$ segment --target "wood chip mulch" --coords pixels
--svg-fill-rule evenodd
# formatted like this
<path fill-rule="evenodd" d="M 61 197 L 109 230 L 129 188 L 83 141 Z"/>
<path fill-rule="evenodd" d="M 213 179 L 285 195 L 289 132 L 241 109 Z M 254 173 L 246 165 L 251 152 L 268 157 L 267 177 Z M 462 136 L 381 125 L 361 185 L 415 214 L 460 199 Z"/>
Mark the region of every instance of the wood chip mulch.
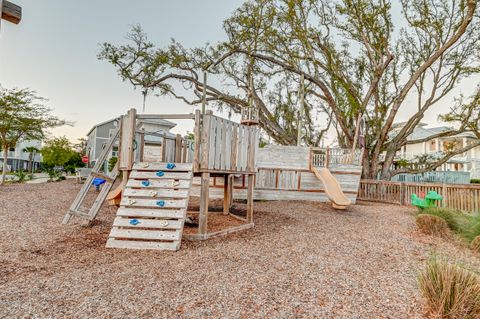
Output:
<path fill-rule="evenodd" d="M 337 212 L 327 203 L 285 201 L 271 202 L 254 202 L 256 228 L 202 242 L 183 242 L 179 252 L 143 251 L 104 248 L 115 214 L 115 208 L 104 206 L 92 227 L 83 227 L 77 218 L 67 226 L 60 223 L 81 185 L 69 181 L 55 183 L 0 186 L 0 318 L 423 318 L 424 310 L 416 282 L 416 276 L 433 249 L 455 256 L 478 266 L 480 257 L 459 245 L 443 239 L 436 239 L 417 233 L 412 209 L 393 205 L 360 203 L 343 212 Z M 245 203 L 234 203 L 238 211 L 244 211 Z"/>

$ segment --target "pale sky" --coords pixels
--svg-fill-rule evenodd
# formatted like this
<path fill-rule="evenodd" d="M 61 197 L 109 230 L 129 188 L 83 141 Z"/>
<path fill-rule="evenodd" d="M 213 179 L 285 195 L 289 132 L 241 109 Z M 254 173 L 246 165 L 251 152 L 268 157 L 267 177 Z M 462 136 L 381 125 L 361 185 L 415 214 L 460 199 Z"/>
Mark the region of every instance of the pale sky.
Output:
<path fill-rule="evenodd" d="M 3 20 L 0 33 L 0 85 L 7 88 L 20 87 L 28 87 L 36 90 L 38 94 L 49 99 L 48 105 L 54 109 L 54 114 L 67 120 L 76 122 L 73 127 L 67 126 L 52 130 L 54 136 L 65 135 L 74 142 L 80 137 L 84 137 L 94 124 L 119 116 L 133 106 L 141 111 L 142 97 L 139 91 L 134 91 L 132 86 L 121 81 L 113 66 L 96 58 L 99 48 L 99 43 L 108 42 L 119 44 L 126 43 L 125 36 L 131 25 L 140 24 L 148 35 L 151 41 L 162 47 L 168 44 L 173 37 L 186 47 L 202 46 L 207 42 L 213 43 L 225 39 L 221 22 L 243 3 L 243 0 L 179 0 L 175 1 L 145 0 L 138 1 L 114 0 L 11 0 L 23 8 L 22 22 L 17 26 Z M 168 98 L 149 97 L 147 101 L 147 113 L 190 113 L 193 108 L 179 101 Z M 437 114 L 447 112 L 452 100 L 453 95 L 429 111 L 424 121 L 432 125 L 441 125 L 437 120 Z M 461 93 L 469 95 L 479 81 L 478 77 L 473 80 L 466 81 L 454 91 L 454 95 Z M 399 114 L 397 121 L 405 120 L 415 107 L 412 102 L 411 108 L 408 104 Z M 192 131 L 192 122 L 180 122 L 175 132 L 184 133 L 188 130 Z"/>
<path fill-rule="evenodd" d="M 112 0 L 11 0 L 23 8 L 22 22 L 18 26 L 2 20 L 0 35 L 0 85 L 7 88 L 20 87 L 29 87 L 37 91 L 39 95 L 49 99 L 48 105 L 54 109 L 54 114 L 75 123 L 74 127 L 65 126 L 52 131 L 53 136 L 65 135 L 74 142 L 80 137 L 84 137 L 94 124 L 119 116 L 134 106 L 140 111 L 142 107 L 142 97 L 139 91 L 135 91 L 130 84 L 123 83 L 112 65 L 104 61 L 96 60 L 100 42 L 108 42 L 122 44 L 126 42 L 124 38 L 131 25 L 140 24 L 148 35 L 150 40 L 160 46 L 166 46 L 172 37 L 189 47 L 201 46 L 208 42 L 212 43 L 226 39 L 222 27 L 223 20 L 242 4 L 243 0 L 180 0 L 172 1 L 144 0 L 140 1 Z M 190 113 L 193 107 L 169 98 L 149 97 L 147 101 L 147 113 Z M 187 130 L 193 131 L 193 123 L 186 122 L 178 125 L 177 131 L 183 133 Z"/>

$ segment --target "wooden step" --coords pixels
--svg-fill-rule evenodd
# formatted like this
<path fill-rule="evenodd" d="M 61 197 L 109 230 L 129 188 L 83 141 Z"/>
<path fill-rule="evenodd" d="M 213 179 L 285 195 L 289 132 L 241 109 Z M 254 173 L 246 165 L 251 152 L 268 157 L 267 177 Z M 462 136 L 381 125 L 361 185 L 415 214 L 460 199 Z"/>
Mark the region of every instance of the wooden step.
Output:
<path fill-rule="evenodd" d="M 158 240 L 180 240 L 180 231 L 177 230 L 169 231 L 147 230 L 143 229 L 121 229 L 117 228 L 111 230 L 110 237 L 117 238 L 137 239 Z"/>
<path fill-rule="evenodd" d="M 113 226 L 121 227 L 136 228 L 143 228 L 166 229 L 179 229 L 183 227 L 183 221 L 179 220 L 160 220 L 152 219 L 130 218 L 116 217 L 114 221 Z M 131 221 L 134 220 L 138 222 L 137 224 L 132 224 Z"/>
<path fill-rule="evenodd" d="M 152 180 L 150 179 L 157 180 L 168 179 L 187 180 L 191 180 L 192 178 L 192 173 L 190 172 L 169 172 L 163 171 L 165 175 L 161 176 L 157 176 L 157 172 L 155 171 L 132 171 L 130 174 L 130 178 L 133 179 L 147 179 Z"/>
<path fill-rule="evenodd" d="M 150 197 L 151 198 L 181 198 L 185 199 L 189 195 L 189 191 L 187 190 L 161 189 L 162 190 L 140 189 L 133 189 L 127 187 L 124 191 L 123 196 L 130 198 Z"/>
<path fill-rule="evenodd" d="M 168 169 L 167 166 L 168 163 L 144 162 L 140 162 L 142 163 L 135 163 L 133 166 L 133 170 L 142 171 L 157 171 L 161 170 L 165 172 L 169 171 L 173 172 L 184 171 L 188 171 L 186 172 L 192 171 L 192 163 L 175 163 L 175 167 L 172 169 Z"/>
<path fill-rule="evenodd" d="M 190 187 L 190 180 L 181 180 L 175 181 L 175 184 L 173 184 L 174 180 L 172 179 L 159 180 L 159 179 L 152 180 L 148 180 L 149 184 L 146 186 L 141 183 L 145 180 L 139 180 L 129 179 L 126 185 L 127 187 L 136 188 L 160 189 L 168 188 L 183 189 L 189 189 Z"/>
<path fill-rule="evenodd" d="M 154 199 L 131 199 L 123 196 L 119 206 L 130 207 L 147 207 L 155 209 L 176 208 L 186 208 L 188 204 L 187 198 L 185 199 L 173 200 L 175 199 L 162 199 L 158 198 Z M 163 206 L 158 205 L 157 202 L 161 200 L 165 201 Z"/>
<path fill-rule="evenodd" d="M 180 241 L 167 242 L 151 241 L 142 241 L 124 240 L 120 240 L 112 238 L 109 238 L 107 242 L 106 247 L 111 248 L 137 249 L 147 249 L 166 250 L 170 250 L 174 251 L 179 249 Z"/>
<path fill-rule="evenodd" d="M 186 217 L 186 209 L 179 209 L 175 210 L 171 209 L 148 209 L 134 208 L 120 207 L 117 212 L 117 216 L 128 217 L 142 217 L 162 219 L 181 219 Z"/>

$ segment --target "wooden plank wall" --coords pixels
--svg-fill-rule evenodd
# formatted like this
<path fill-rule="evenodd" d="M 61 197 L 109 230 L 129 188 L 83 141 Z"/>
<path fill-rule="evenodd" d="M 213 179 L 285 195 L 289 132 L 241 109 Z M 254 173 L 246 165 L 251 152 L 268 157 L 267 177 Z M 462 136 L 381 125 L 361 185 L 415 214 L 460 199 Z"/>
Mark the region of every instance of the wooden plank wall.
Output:
<path fill-rule="evenodd" d="M 363 200 L 383 202 L 411 206 L 411 195 L 414 193 L 423 198 L 427 192 L 433 190 L 440 194 L 444 199 L 441 205 L 447 208 L 455 209 L 467 212 L 480 212 L 480 185 L 462 184 L 419 183 L 408 183 L 374 180 L 361 180 L 360 185 L 358 198 Z"/>
<path fill-rule="evenodd" d="M 257 157 L 257 167 L 279 169 L 283 168 L 288 169 L 305 170 L 309 170 L 310 166 L 310 152 L 308 147 L 298 146 L 291 146 L 269 145 L 258 150 Z"/>
<path fill-rule="evenodd" d="M 203 125 L 200 132 L 201 140 L 199 151 L 199 171 L 210 171 L 233 172 L 245 173 L 248 172 L 253 173 L 256 171 L 255 166 L 255 158 L 258 147 L 259 135 L 259 128 L 252 126 L 253 127 L 246 126 L 206 113 L 203 117 Z"/>
<path fill-rule="evenodd" d="M 255 177 L 255 182 L 254 199 L 259 200 L 297 200 L 328 201 L 323 183 L 309 170 L 310 164 L 310 153 L 309 148 L 305 147 L 289 146 L 268 146 L 257 151 L 257 165 L 258 171 Z M 357 195 L 362 171 L 362 167 L 357 165 L 341 164 L 336 164 L 328 167 L 339 183 L 346 195 L 355 203 Z M 223 196 L 222 189 L 223 182 L 222 178 L 211 179 L 211 185 L 210 198 L 219 198 Z M 234 185 L 235 189 L 234 193 L 234 197 L 240 199 L 246 198 L 245 183 L 241 180 L 237 178 Z M 193 194 L 197 194 L 198 190 L 199 180 L 194 179 L 193 183 L 194 187 Z"/>

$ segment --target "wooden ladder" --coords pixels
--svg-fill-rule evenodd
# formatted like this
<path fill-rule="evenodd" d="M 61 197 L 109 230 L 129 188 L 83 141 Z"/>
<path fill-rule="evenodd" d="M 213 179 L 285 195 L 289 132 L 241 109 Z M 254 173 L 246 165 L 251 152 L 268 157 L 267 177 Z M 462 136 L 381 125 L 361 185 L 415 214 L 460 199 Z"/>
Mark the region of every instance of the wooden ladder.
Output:
<path fill-rule="evenodd" d="M 116 248 L 171 250 L 178 250 L 180 247 L 193 175 L 191 163 L 143 163 L 135 163 L 128 181 L 122 194 L 122 198 L 106 247 Z"/>
<path fill-rule="evenodd" d="M 73 216 L 81 217 L 89 221 L 94 220 L 101 206 L 109 192 L 118 175 L 118 168 L 117 164 L 109 175 L 102 173 L 102 169 L 105 161 L 110 153 L 116 141 L 119 137 L 120 129 L 118 126 L 112 136 L 103 150 L 91 172 L 76 197 L 66 214 L 63 220 L 63 224 L 67 224 Z M 105 182 L 90 208 L 86 208 L 83 204 L 94 179 L 95 178 L 101 178 L 105 180 Z"/>

